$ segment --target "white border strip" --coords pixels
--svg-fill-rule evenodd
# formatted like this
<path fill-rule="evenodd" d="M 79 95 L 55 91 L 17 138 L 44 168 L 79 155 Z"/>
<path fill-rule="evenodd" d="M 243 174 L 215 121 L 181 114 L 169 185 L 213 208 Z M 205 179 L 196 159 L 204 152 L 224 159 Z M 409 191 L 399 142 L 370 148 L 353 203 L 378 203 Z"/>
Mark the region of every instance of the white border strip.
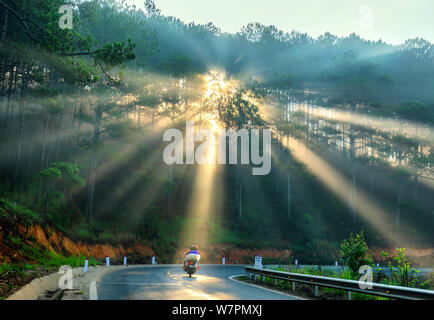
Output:
<path fill-rule="evenodd" d="M 96 281 L 92 281 L 90 285 L 89 291 L 90 289 L 89 295 L 89 299 L 92 300 L 98 300 L 97 289 L 96 285 Z"/>
<path fill-rule="evenodd" d="M 235 277 L 246 276 L 243 274 L 239 274 L 241 275 L 233 275 L 228 277 L 230 280 L 241 283 L 247 285 L 259 288 L 265 290 L 280 294 L 286 296 L 287 296 L 300 300 L 308 300 L 300 297 L 287 294 L 280 291 L 275 290 L 263 287 L 258 285 L 252 284 L 242 281 L 234 279 Z"/>

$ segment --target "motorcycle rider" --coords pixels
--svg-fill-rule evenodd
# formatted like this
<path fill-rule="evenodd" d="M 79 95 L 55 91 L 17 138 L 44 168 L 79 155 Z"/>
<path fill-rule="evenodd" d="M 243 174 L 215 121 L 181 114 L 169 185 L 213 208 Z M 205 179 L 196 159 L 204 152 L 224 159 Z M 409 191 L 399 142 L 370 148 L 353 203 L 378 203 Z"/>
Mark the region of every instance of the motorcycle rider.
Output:
<path fill-rule="evenodd" d="M 186 255 L 191 254 L 195 254 L 199 255 L 198 248 L 196 245 L 192 245 L 190 248 L 190 249 L 189 253 L 188 251 Z"/>
<path fill-rule="evenodd" d="M 194 264 L 198 264 L 200 259 L 200 255 L 198 251 L 198 247 L 194 245 L 193 244 L 190 248 L 190 249 L 185 255 L 184 269 L 185 268 L 186 268 L 190 262 L 193 262 Z"/>

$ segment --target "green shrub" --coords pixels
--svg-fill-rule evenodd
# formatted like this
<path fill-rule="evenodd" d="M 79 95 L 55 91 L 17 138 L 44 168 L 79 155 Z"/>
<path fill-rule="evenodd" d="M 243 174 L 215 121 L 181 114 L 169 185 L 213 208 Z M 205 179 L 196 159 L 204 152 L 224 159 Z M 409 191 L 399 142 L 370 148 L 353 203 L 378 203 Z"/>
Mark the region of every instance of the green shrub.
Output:
<path fill-rule="evenodd" d="M 391 284 L 408 287 L 416 288 L 421 287 L 425 287 L 428 285 L 428 281 L 424 282 L 420 281 L 419 276 L 420 271 L 412 267 L 410 262 L 409 262 L 405 253 L 406 248 L 397 248 L 398 254 L 393 258 L 393 262 L 387 262 L 391 272 L 391 275 L 388 282 Z"/>
<path fill-rule="evenodd" d="M 342 262 L 352 270 L 354 276 L 358 274 L 359 268 L 364 265 L 372 265 L 373 262 L 372 257 L 368 252 L 368 247 L 364 239 L 364 234 L 362 230 L 361 232 L 355 235 L 351 233 L 348 239 L 346 239 L 342 242 L 340 251 L 341 257 Z"/>

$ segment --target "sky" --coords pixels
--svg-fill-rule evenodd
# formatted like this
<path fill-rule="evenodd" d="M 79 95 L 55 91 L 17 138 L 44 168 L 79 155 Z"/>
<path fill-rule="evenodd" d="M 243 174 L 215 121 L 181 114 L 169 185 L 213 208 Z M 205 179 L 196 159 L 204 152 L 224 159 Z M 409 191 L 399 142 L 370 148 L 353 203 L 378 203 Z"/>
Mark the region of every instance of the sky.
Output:
<path fill-rule="evenodd" d="M 273 25 L 286 32 L 294 30 L 307 33 L 311 36 L 316 37 L 328 31 L 339 36 L 346 36 L 354 31 L 365 39 L 374 40 L 381 39 L 389 43 L 399 44 L 410 38 L 421 37 L 434 43 L 434 0 L 274 0 L 155 0 L 156 5 L 161 10 L 163 15 L 176 17 L 187 23 L 192 22 L 203 24 L 212 22 L 224 32 L 235 33 L 239 31 L 241 27 L 251 22 L 258 22 L 265 25 Z M 129 4 L 133 4 L 142 9 L 144 0 L 127 0 Z"/>

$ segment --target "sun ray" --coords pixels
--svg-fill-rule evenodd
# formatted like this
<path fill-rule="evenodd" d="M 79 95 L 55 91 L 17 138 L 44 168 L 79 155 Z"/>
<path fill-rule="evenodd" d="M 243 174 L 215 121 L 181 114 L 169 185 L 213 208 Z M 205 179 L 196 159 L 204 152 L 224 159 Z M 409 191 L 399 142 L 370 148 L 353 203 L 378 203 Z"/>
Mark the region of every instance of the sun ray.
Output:
<path fill-rule="evenodd" d="M 285 142 L 284 146 L 290 149 L 291 153 L 297 161 L 305 164 L 308 170 L 318 178 L 321 183 L 325 186 L 343 202 L 349 204 L 349 200 L 348 193 L 351 188 L 351 183 L 343 174 L 339 172 L 313 152 L 300 140 L 292 137 L 288 138 L 289 147 Z M 356 188 L 355 193 L 359 203 L 355 207 L 356 212 L 375 229 L 379 232 L 379 235 L 384 237 L 391 245 L 396 245 L 404 242 L 409 243 L 407 239 L 404 239 L 397 234 L 390 222 L 391 214 L 386 212 L 379 204 L 369 198 L 363 191 Z"/>

